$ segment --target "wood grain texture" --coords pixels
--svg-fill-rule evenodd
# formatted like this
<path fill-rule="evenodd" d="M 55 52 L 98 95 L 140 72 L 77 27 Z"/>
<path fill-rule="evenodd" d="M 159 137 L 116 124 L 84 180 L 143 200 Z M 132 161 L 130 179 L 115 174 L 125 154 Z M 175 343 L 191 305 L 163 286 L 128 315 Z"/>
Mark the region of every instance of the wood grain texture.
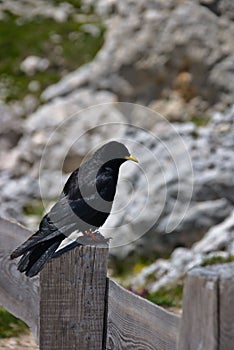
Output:
<path fill-rule="evenodd" d="M 233 350 L 234 346 L 234 263 L 226 264 L 210 266 L 205 268 L 197 268 L 189 272 L 187 278 L 184 290 L 183 307 L 183 313 L 181 327 L 179 346 L 179 350 Z"/>
<path fill-rule="evenodd" d="M 47 263 L 40 275 L 40 350 L 102 350 L 105 309 L 106 277 L 107 268 L 108 248 L 92 247 L 88 246 L 84 247 L 81 246 Z"/>
<path fill-rule="evenodd" d="M 219 289 L 218 294 L 219 300 L 218 304 L 219 308 L 219 317 L 218 321 L 219 325 L 219 344 L 218 350 L 234 350 L 234 263 L 230 263 L 232 264 L 228 264 L 213 266 L 209 269 L 214 273 L 216 273 L 219 277 Z"/>
<path fill-rule="evenodd" d="M 184 289 L 183 302 L 183 311 L 180 336 L 179 347 L 180 350 L 218 350 L 218 277 L 216 273 L 211 271 L 208 269 L 196 268 L 188 273 Z"/>
<path fill-rule="evenodd" d="M 28 230 L 24 227 L 21 225 L 17 223 L 4 218 L 0 217 L 0 239 L 1 249 L 4 249 L 6 253 L 8 252 L 9 254 L 19 245 L 31 235 L 32 235 L 32 232 Z"/>
<path fill-rule="evenodd" d="M 0 304 L 12 314 L 26 322 L 33 332 L 36 338 L 38 334 L 39 306 L 39 279 L 36 277 L 31 280 L 17 270 L 17 261 L 13 260 L 10 260 L 9 256 L 12 251 L 32 234 L 30 231 L 19 225 L 6 219 L 0 218 L 0 272 L 1 270 L 0 279 Z"/>
<path fill-rule="evenodd" d="M 107 333 L 107 350 L 121 350 L 125 349 L 132 350 L 175 350 L 179 331 L 180 317 L 167 311 L 136 295 L 126 290 L 110 279 L 109 284 L 108 314 Z"/>

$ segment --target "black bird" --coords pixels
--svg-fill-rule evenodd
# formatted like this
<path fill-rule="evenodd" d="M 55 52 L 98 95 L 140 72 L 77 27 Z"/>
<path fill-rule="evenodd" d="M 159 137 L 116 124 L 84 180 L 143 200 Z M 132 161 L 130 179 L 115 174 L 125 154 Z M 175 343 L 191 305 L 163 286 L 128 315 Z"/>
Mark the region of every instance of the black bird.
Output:
<path fill-rule="evenodd" d="M 131 156 L 127 148 L 121 143 L 115 141 L 111 141 L 103 146 L 95 152 L 93 156 L 72 173 L 68 179 L 58 200 L 49 212 L 43 217 L 39 226 L 39 230 L 20 246 L 10 255 L 12 260 L 22 255 L 18 265 L 18 270 L 25 273 L 29 277 L 35 276 L 43 267 L 47 260 L 55 257 L 79 244 L 75 241 L 69 244 L 69 248 L 65 249 L 57 250 L 62 242 L 70 236 L 73 232 L 77 230 L 95 241 L 102 240 L 106 240 L 100 234 L 96 233 L 97 229 L 103 225 L 110 213 L 115 195 L 120 166 L 127 160 L 138 161 L 135 157 Z"/>

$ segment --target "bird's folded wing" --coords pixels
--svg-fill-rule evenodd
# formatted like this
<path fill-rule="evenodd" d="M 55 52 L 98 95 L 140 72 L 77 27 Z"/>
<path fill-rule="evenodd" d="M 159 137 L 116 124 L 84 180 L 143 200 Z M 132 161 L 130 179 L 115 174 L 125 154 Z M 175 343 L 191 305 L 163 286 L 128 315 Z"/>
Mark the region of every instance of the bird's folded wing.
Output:
<path fill-rule="evenodd" d="M 63 235 L 67 237 L 76 230 L 84 231 L 89 229 L 91 225 L 87 223 L 96 215 L 97 211 L 93 207 L 93 203 L 97 200 L 93 197 L 87 198 L 80 198 L 76 200 L 69 200 L 65 195 L 61 195 L 58 201 L 52 208 L 49 213 L 44 216 L 40 224 L 38 231 L 12 253 L 12 259 L 19 256 L 29 249 L 35 246 L 39 243 L 47 241 L 52 239 L 57 236 Z"/>

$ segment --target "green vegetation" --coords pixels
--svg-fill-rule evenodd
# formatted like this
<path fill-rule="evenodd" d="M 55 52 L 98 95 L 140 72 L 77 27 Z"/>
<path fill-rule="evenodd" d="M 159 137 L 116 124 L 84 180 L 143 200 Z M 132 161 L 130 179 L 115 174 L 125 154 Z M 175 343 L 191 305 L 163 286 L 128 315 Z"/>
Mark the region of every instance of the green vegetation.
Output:
<path fill-rule="evenodd" d="M 150 273 L 146 276 L 146 283 L 149 284 L 147 283 L 152 283 L 156 282 L 156 280 L 155 271 L 154 271 Z"/>
<path fill-rule="evenodd" d="M 134 275 L 136 275 L 145 267 L 153 263 L 156 259 L 156 257 L 154 256 L 147 257 L 143 256 L 139 256 L 133 253 L 133 254 L 128 256 L 124 261 L 116 259 L 112 256 L 110 256 L 110 259 L 109 264 L 111 272 L 111 276 L 117 280 L 123 285 L 127 287 L 128 287 L 128 279 Z"/>
<path fill-rule="evenodd" d="M 98 18 L 90 17 L 89 24 L 93 24 L 97 29 L 97 35 L 92 35 L 81 27 L 87 23 L 77 22 L 72 16 L 65 22 L 60 23 L 52 19 L 39 16 L 28 19 L 23 19 L 8 12 L 4 19 L 0 21 L 0 83 L 1 97 L 6 101 L 23 99 L 27 94 L 32 93 L 38 98 L 42 90 L 53 83 L 57 82 L 62 76 L 93 59 L 93 58 L 101 47 L 104 39 L 104 27 Z M 50 63 L 49 68 L 43 72 L 37 72 L 32 76 L 28 76 L 20 70 L 20 64 L 26 57 L 32 55 L 48 59 Z M 29 92 L 28 86 L 31 81 L 37 81 L 39 86 L 38 92 Z M 73 1 L 76 5 L 78 8 L 78 1 Z"/>
<path fill-rule="evenodd" d="M 206 115 L 195 115 L 191 117 L 190 121 L 196 125 L 198 127 L 206 126 L 209 122 L 210 121 L 210 117 Z"/>
<path fill-rule="evenodd" d="M 149 294 L 145 297 L 152 302 L 158 305 L 169 307 L 176 307 L 181 308 L 182 304 L 182 301 L 183 287 L 182 283 L 178 283 L 178 285 L 172 287 L 162 288 L 158 291 L 154 293 L 150 294 Z"/>
<path fill-rule="evenodd" d="M 34 201 L 33 201 L 29 204 L 28 204 L 23 207 L 23 211 L 24 215 L 35 215 L 41 218 L 45 211 L 45 209 L 42 201 L 40 200 L 36 200 Z"/>
<path fill-rule="evenodd" d="M 226 258 L 221 256 L 214 256 L 209 258 L 205 258 L 202 263 L 201 266 L 205 266 L 218 264 L 222 264 L 227 263 L 234 262 L 234 255 L 231 255 L 227 257 Z"/>
<path fill-rule="evenodd" d="M 24 322 L 17 318 L 12 315 L 4 309 L 5 308 L 0 307 L 0 338 L 5 338 L 9 337 L 18 336 L 23 333 L 25 333 L 29 330 L 27 326 Z"/>

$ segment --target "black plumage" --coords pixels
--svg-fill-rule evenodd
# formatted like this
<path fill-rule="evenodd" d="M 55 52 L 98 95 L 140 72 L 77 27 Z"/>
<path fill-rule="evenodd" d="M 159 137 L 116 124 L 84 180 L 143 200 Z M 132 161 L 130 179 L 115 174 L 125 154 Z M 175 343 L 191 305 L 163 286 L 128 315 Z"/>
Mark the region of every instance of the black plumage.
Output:
<path fill-rule="evenodd" d="M 43 217 L 39 226 L 39 230 L 20 246 L 10 255 L 12 259 L 22 256 L 18 265 L 19 272 L 25 272 L 27 276 L 31 277 L 37 274 L 48 260 L 59 255 L 63 252 L 76 246 L 76 242 L 71 242 L 68 249 L 63 249 L 60 253 L 56 252 L 62 241 L 66 239 L 70 234 L 77 230 L 90 237 L 96 240 L 101 238 L 95 235 L 95 230 L 103 225 L 110 213 L 116 190 L 120 166 L 127 160 L 137 161 L 135 157 L 131 156 L 127 148 L 121 143 L 113 141 L 106 144 L 96 151 L 93 156 L 72 173 L 66 183 L 58 200 L 49 212 Z"/>

